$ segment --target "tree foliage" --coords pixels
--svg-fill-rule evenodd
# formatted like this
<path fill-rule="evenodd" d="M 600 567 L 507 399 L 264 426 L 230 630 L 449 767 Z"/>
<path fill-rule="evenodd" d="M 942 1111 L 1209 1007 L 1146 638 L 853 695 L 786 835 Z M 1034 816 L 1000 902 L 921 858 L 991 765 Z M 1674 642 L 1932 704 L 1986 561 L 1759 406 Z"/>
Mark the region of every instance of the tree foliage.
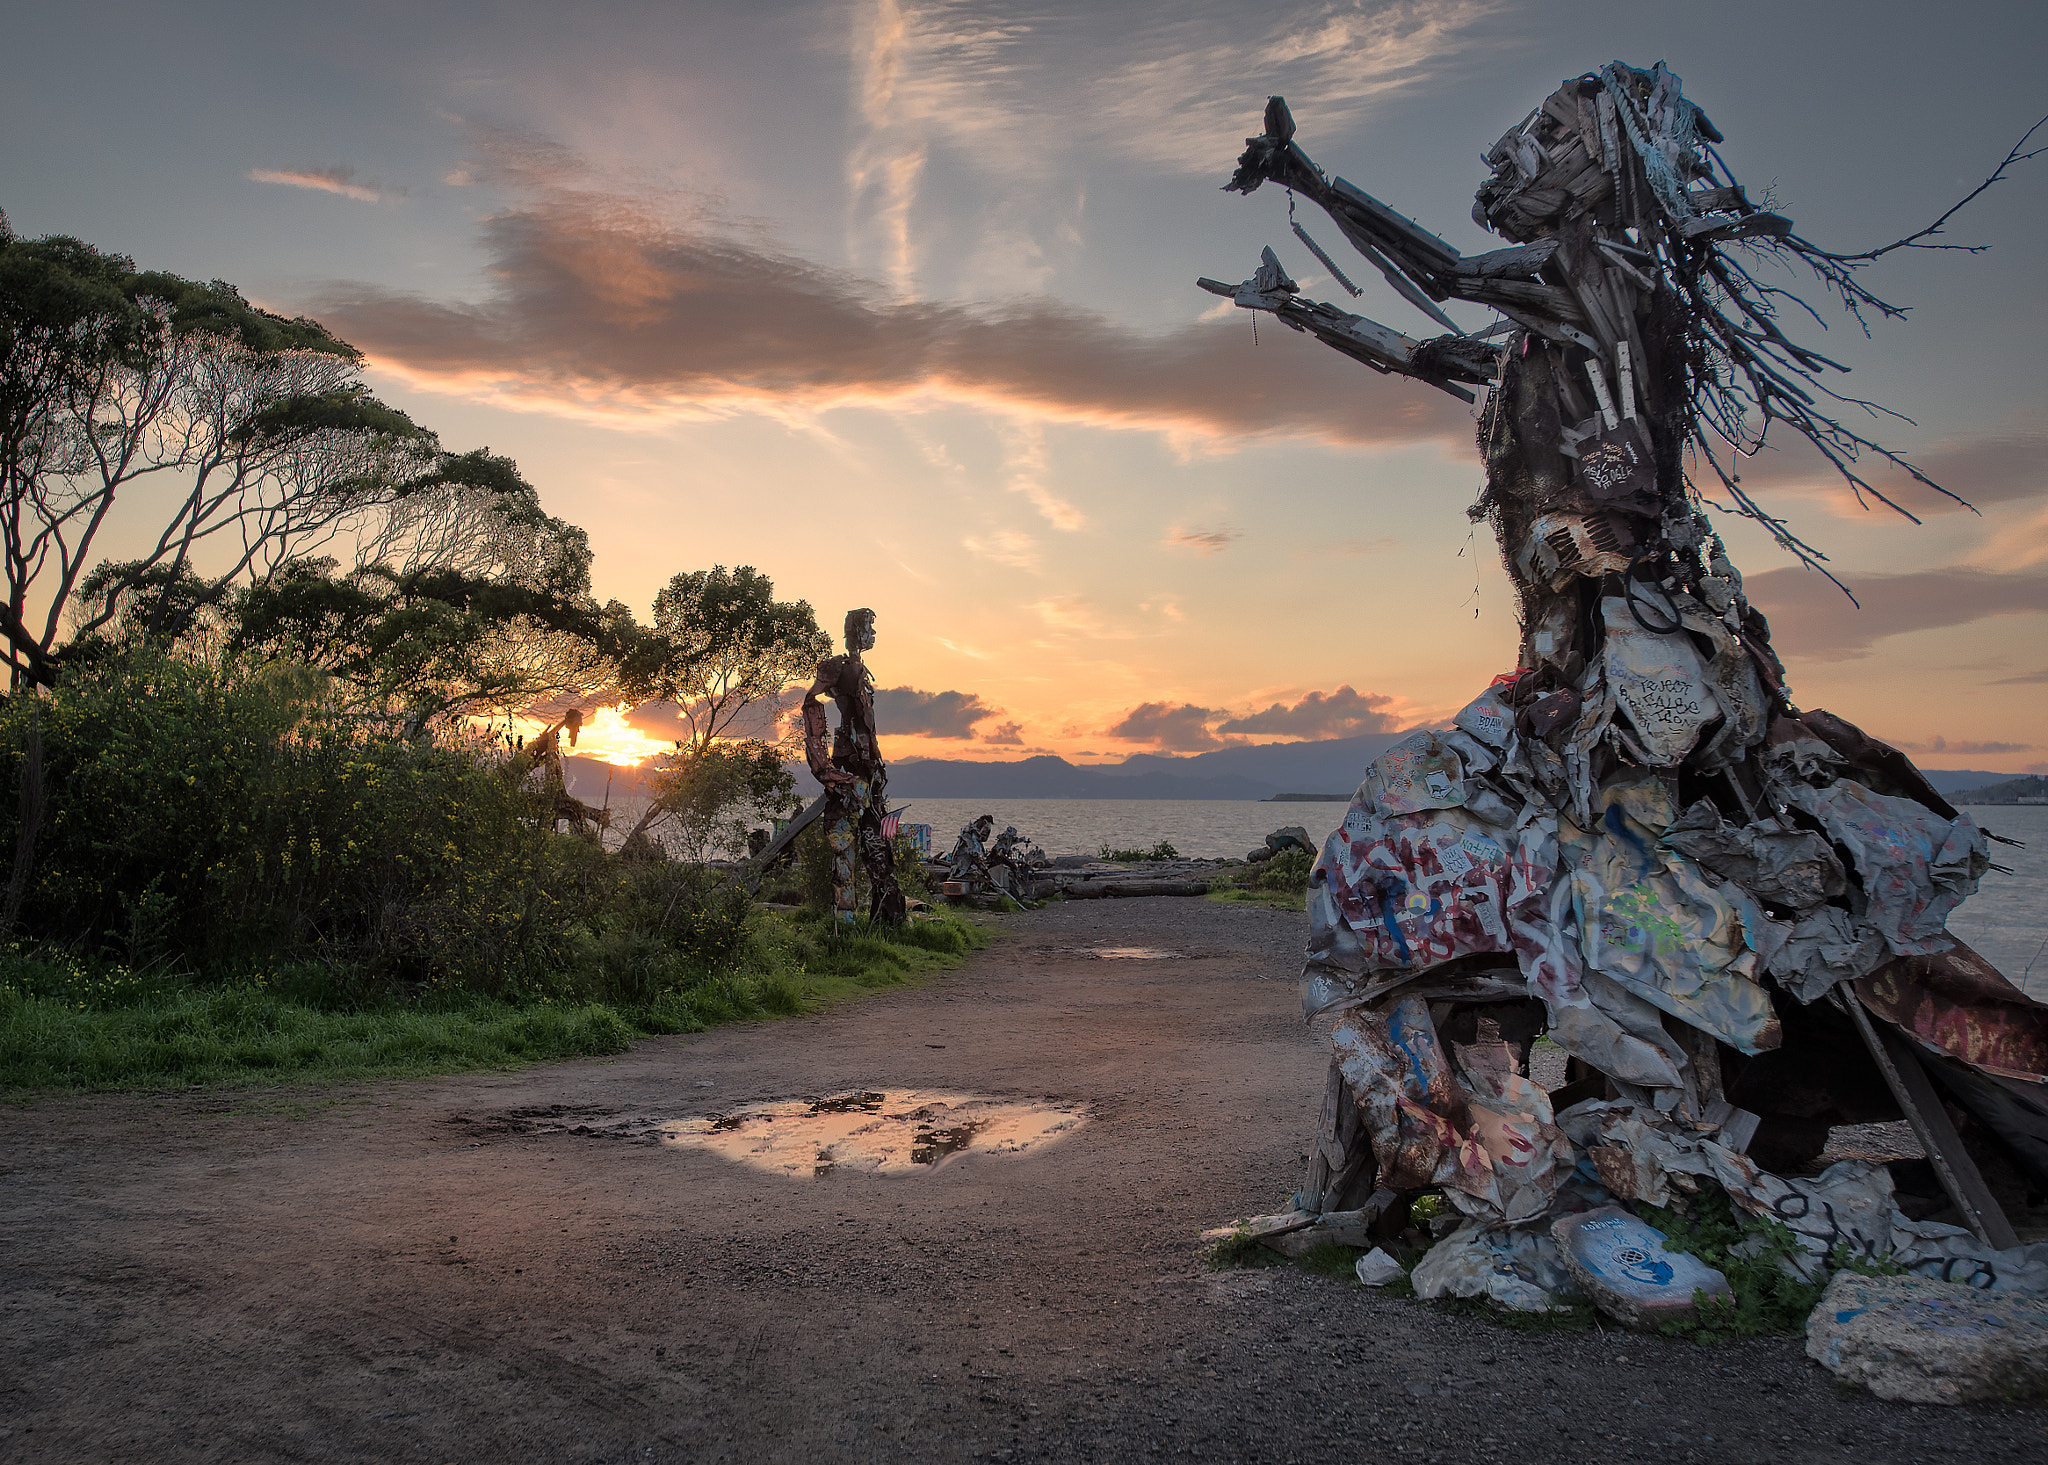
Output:
<path fill-rule="evenodd" d="M 448 534 L 447 511 L 509 500 L 528 514 L 531 494 L 505 459 L 444 452 L 433 434 L 374 397 L 361 379 L 361 354 L 310 319 L 286 319 L 250 305 L 232 285 L 136 269 L 134 261 L 64 236 L 21 241 L 0 221 L 0 632 L 0 655 L 18 683 L 54 683 L 65 630 L 84 648 L 119 621 L 132 633 L 173 640 L 239 587 L 262 584 L 286 565 L 343 545 L 365 566 L 386 559 L 418 568 L 458 547 Z M 132 560 L 100 564 L 101 538 L 117 527 L 124 542 L 144 545 Z M 139 619 L 127 602 L 138 595 L 147 603 Z"/>
<path fill-rule="evenodd" d="M 621 664 L 621 688 L 634 701 L 661 699 L 675 703 L 688 727 L 687 749 L 701 751 L 735 726 L 750 709 L 779 696 L 792 684 L 808 681 L 833 646 L 807 601 L 776 601 L 772 580 L 753 567 L 715 568 L 676 575 L 656 597 L 653 622 Z"/>

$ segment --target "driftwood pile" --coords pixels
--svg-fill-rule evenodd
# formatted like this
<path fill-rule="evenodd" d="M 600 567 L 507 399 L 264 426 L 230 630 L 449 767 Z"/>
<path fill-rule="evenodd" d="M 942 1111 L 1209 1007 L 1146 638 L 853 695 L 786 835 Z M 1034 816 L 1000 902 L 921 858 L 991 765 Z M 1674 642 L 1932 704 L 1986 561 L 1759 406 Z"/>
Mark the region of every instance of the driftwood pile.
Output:
<path fill-rule="evenodd" d="M 1422 341 L 1301 295 L 1272 250 L 1243 285 L 1200 284 L 1310 334 L 1375 370 L 1412 376 L 1468 401 L 1487 389 L 1478 435 L 1488 481 L 1471 517 L 1490 521 L 1520 600 L 1520 656 L 1445 727 L 1416 734 L 1374 762 L 1312 873 L 1304 1011 L 1334 1017 L 1334 1057 L 1307 1178 L 1293 1211 L 1253 1224 L 1276 1243 L 1393 1235 L 1424 1192 L 1439 1192 L 1459 1222 L 1414 1272 L 1417 1287 L 1538 1308 L 1585 1289 L 1618 1317 L 1666 1316 L 1636 1294 L 1655 1280 L 1689 1307 L 1693 1288 L 1635 1241 L 1633 1205 L 1670 1205 L 1713 1183 L 1746 1215 L 1788 1221 L 1817 1270 L 1837 1245 L 1984 1288 L 2048 1291 L 2048 1246 L 2020 1247 L 2004 1207 L 2048 1192 L 2048 1014 L 1944 929 L 1989 862 L 1986 834 L 1939 795 L 1904 755 L 1824 711 L 1797 709 L 1762 613 L 1752 604 L 1685 471 L 1755 441 L 1758 421 L 1788 423 L 1863 488 L 1852 461 L 1868 444 L 1820 412 L 1814 374 L 1833 365 L 1786 338 L 1732 244 L 1809 263 L 1854 306 L 1873 303 L 1837 257 L 1799 240 L 1789 220 L 1753 206 L 1712 148 L 1722 137 L 1667 70 L 1612 64 L 1565 83 L 1490 149 L 1473 216 L 1511 246 L 1471 258 L 1308 158 L 1277 96 L 1228 187 L 1248 194 L 1270 180 L 1321 206 L 1357 251 L 1446 333 Z M 1886 1167 L 1852 1160 L 1811 1176 L 1832 1127 L 1905 1117 L 1929 1163 Z M 1563 1086 L 1547 1090 L 1530 1078 L 1531 1044 L 1545 1034 L 1570 1057 Z M 1438 301 L 1486 305 L 1502 319 L 1481 336 L 1460 332 Z M 1818 556 L 1758 509 L 1727 476 L 1721 487 L 1804 559 Z M 1916 1219 L 1946 1204 L 1958 1226 Z"/>

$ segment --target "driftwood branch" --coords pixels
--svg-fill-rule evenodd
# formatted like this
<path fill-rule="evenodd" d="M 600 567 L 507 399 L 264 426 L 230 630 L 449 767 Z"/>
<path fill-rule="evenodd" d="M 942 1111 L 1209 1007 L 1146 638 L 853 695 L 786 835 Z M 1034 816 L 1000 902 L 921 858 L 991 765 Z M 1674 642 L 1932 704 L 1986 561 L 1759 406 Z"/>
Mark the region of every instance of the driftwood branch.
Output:
<path fill-rule="evenodd" d="M 1853 254 L 1834 253 L 1820 250 L 1803 240 L 1791 240 L 1803 255 L 1844 264 L 1854 264 L 1873 261 L 1900 248 L 1913 248 L 1978 253 L 1986 251 L 1989 245 L 1930 244 L 1921 242 L 1941 232 L 1949 220 L 1978 197 L 2002 180 L 2013 166 L 2048 152 L 2048 147 L 2024 151 L 2031 140 L 2048 122 L 2046 115 L 2029 128 L 2013 146 L 1998 166 L 1983 182 L 1927 226 L 1916 232 L 1875 249 Z"/>

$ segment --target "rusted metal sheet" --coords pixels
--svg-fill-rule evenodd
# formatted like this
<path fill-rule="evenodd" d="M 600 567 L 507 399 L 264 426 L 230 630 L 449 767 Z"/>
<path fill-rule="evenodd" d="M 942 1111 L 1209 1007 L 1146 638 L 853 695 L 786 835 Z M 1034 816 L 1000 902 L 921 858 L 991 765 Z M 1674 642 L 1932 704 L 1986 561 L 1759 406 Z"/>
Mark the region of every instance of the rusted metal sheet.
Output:
<path fill-rule="evenodd" d="M 2048 1006 L 2029 998 L 1966 944 L 1957 939 L 1950 950 L 1931 955 L 1899 957 L 1853 984 L 1865 1007 L 1930 1047 L 1990 1072 L 2038 1081 L 2048 1070 Z"/>

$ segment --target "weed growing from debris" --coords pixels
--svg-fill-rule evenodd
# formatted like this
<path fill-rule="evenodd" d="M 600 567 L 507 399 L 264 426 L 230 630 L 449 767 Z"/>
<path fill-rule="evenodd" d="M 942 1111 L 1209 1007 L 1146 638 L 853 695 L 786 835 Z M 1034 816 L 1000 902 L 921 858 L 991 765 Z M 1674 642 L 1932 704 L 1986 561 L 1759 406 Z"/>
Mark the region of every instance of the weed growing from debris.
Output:
<path fill-rule="evenodd" d="M 1783 1263 L 1809 1259 L 1794 1233 L 1782 1223 L 1739 1216 L 1723 1189 L 1709 1183 L 1685 1203 L 1685 1211 L 1638 1205 L 1638 1216 L 1664 1234 L 1666 1251 L 1693 1255 L 1725 1275 L 1733 1296 L 1722 1298 L 1696 1293 L 1695 1316 L 1690 1322 L 1662 1326 L 1663 1334 L 1705 1344 L 1800 1332 L 1827 1285 L 1826 1272 L 1813 1282 L 1803 1281 Z M 1852 1269 L 1873 1272 L 1899 1270 L 1887 1263 L 1857 1260 Z M 1852 1262 L 1840 1249 L 1830 1264 L 1837 1269 Z"/>

